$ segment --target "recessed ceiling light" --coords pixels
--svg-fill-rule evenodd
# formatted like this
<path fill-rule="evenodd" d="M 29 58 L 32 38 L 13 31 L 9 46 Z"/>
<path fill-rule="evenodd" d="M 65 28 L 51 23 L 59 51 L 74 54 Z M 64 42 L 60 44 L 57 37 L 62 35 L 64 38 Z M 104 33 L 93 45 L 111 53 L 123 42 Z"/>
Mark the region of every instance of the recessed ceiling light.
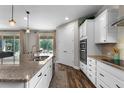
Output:
<path fill-rule="evenodd" d="M 65 20 L 69 20 L 69 18 L 67 17 L 65 17 Z"/>
<path fill-rule="evenodd" d="M 27 17 L 24 17 L 24 20 L 27 20 Z"/>

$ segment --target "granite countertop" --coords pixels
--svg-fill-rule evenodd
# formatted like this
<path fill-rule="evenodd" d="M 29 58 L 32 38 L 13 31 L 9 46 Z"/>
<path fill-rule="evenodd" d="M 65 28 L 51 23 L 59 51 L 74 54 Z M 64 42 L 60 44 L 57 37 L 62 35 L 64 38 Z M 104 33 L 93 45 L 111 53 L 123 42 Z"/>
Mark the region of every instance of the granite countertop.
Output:
<path fill-rule="evenodd" d="M 25 59 L 21 62 L 19 63 L 21 64 L 1 64 L 0 67 L 0 82 L 6 82 L 4 81 L 8 82 L 11 81 L 20 82 L 24 82 L 28 81 L 42 68 L 48 61 L 50 59 L 54 56 L 52 55 L 50 55 L 46 60 L 37 62 L 31 61 Z"/>
<path fill-rule="evenodd" d="M 124 71 L 124 60 L 120 60 L 120 64 L 119 65 L 115 64 L 113 60 L 109 57 L 105 56 L 93 55 L 88 55 L 88 57 L 90 57 L 100 61 L 101 62 L 102 62 L 113 67 Z"/>

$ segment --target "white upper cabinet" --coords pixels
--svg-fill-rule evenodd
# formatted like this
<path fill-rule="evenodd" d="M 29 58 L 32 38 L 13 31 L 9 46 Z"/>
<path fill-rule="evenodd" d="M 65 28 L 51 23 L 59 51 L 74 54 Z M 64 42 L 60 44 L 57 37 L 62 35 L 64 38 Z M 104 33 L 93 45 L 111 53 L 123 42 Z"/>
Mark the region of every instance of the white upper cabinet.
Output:
<path fill-rule="evenodd" d="M 87 21 L 87 19 L 80 27 L 80 39 L 86 38 L 87 36 L 87 30 L 86 32 L 87 29 L 87 25 L 86 27 Z"/>
<path fill-rule="evenodd" d="M 118 15 L 118 11 L 115 9 L 108 9 L 104 11 L 100 14 L 100 15 L 95 18 L 95 43 L 116 43 L 117 41 L 117 27 L 113 26 L 112 27 L 112 23 L 116 20 Z"/>

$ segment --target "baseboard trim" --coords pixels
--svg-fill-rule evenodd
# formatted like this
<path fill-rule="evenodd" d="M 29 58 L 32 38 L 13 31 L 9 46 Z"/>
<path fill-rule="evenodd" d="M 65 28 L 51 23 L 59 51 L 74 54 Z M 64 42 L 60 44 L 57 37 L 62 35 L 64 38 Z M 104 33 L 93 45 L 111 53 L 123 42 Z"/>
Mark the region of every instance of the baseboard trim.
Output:
<path fill-rule="evenodd" d="M 72 68 L 79 70 L 80 68 L 80 67 L 72 65 L 62 63 L 58 61 L 54 62 L 56 63 L 60 63 L 68 66 L 74 67 Z"/>

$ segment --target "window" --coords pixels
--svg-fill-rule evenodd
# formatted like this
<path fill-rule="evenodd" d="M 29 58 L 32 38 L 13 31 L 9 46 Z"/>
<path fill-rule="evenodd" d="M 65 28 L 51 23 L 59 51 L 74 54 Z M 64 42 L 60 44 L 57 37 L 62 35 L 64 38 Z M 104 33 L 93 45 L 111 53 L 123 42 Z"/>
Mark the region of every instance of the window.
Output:
<path fill-rule="evenodd" d="M 43 52 L 53 53 L 54 43 L 54 33 L 40 33 L 40 37 L 39 44 L 40 50 L 43 50 Z"/>
<path fill-rule="evenodd" d="M 51 51 L 52 53 L 53 49 L 53 39 L 40 39 L 40 49 L 47 50 L 49 53 Z"/>
<path fill-rule="evenodd" d="M 13 63 L 11 64 L 15 63 L 13 64 L 18 64 L 20 60 L 20 39 L 19 34 L 15 34 L 15 32 L 13 33 L 14 32 L 9 33 L 11 32 L 5 32 L 1 34 L 0 37 L 0 51 L 7 52 L 14 52 L 14 60 L 13 57 L 9 57 L 3 58 L 3 62 L 1 63 L 6 64 L 10 63 L 9 64 Z"/>

